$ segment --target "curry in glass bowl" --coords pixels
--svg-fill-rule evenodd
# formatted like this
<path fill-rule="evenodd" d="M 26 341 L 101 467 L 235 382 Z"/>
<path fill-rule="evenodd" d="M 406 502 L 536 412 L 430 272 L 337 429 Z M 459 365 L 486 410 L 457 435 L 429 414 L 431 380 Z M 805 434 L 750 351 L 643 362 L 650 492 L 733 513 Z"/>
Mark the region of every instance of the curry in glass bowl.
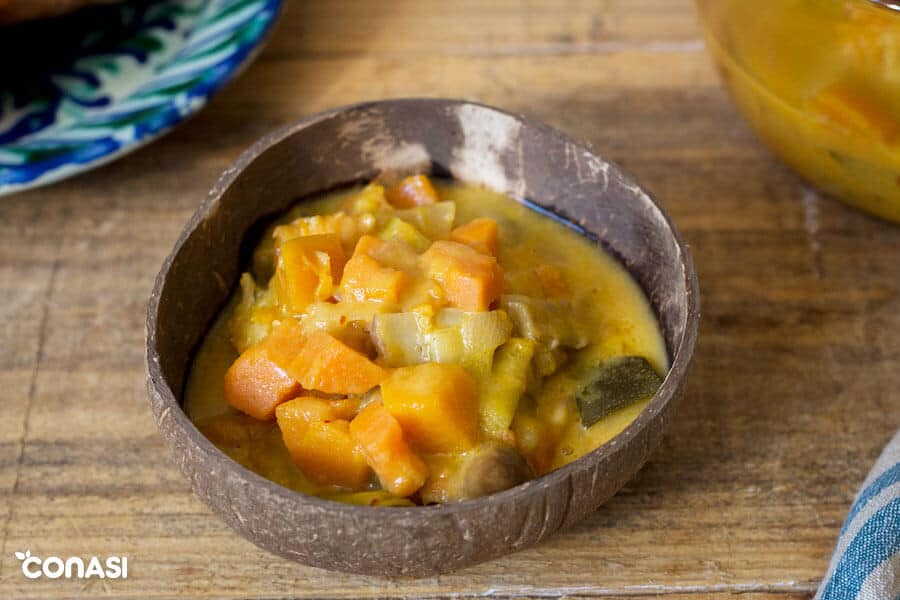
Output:
<path fill-rule="evenodd" d="M 821 189 L 868 213 L 900 223 L 900 14 L 890 3 L 873 0 L 767 0 L 763 3 L 740 0 L 696 0 L 709 48 L 738 107 L 768 146 L 790 166 Z"/>

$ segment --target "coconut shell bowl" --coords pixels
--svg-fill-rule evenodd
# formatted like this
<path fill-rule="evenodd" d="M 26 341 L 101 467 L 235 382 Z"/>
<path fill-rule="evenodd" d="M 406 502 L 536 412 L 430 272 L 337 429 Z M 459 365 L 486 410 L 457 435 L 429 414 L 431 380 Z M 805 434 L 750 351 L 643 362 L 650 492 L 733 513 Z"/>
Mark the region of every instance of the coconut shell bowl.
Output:
<path fill-rule="evenodd" d="M 256 143 L 226 170 L 186 226 L 160 270 L 149 303 L 147 325 L 148 385 L 152 409 L 162 436 L 195 492 L 236 532 L 268 551 L 300 563 L 339 571 L 387 576 L 427 576 L 455 570 L 529 547 L 588 516 L 638 472 L 662 438 L 682 392 L 697 335 L 699 316 L 697 282 L 689 252 L 662 208 L 631 177 L 581 143 L 548 126 L 488 106 L 456 100 L 410 99 L 359 104 L 318 114 L 270 134 Z M 355 506 L 304 495 L 278 485 L 242 467 L 216 448 L 191 422 L 182 408 L 183 388 L 194 350 L 237 284 L 250 235 L 264 222 L 307 196 L 386 174 L 422 172 L 486 186 L 567 220 L 620 261 L 646 293 L 663 334 L 672 365 L 660 388 L 640 416 L 615 438 L 568 465 L 507 490 L 484 497 L 451 504 L 410 507 Z"/>

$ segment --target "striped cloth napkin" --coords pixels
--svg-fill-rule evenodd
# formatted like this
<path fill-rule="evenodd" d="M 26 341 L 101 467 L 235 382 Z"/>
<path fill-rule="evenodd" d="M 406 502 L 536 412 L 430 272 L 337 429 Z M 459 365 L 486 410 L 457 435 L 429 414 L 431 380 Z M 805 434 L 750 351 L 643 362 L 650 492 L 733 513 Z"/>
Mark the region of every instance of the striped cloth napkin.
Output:
<path fill-rule="evenodd" d="M 814 600 L 900 600 L 900 433 L 899 431 L 885 449 L 864 483 L 853 504 L 844 524 L 828 570 Z"/>

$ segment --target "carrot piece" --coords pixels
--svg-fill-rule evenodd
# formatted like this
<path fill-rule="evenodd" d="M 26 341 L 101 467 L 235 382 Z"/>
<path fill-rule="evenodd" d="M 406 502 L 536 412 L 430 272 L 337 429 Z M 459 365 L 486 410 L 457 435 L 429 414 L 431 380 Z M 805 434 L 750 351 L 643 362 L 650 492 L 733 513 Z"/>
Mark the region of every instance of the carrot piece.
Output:
<path fill-rule="evenodd" d="M 452 230 L 450 234 L 450 240 L 467 245 L 484 254 L 496 256 L 498 251 L 498 239 L 499 227 L 495 220 L 488 218 L 477 218 Z"/>
<path fill-rule="evenodd" d="M 339 236 L 335 234 L 322 234 L 292 238 L 286 241 L 279 248 L 276 266 L 275 283 L 279 304 L 298 314 L 311 302 L 324 300 L 331 296 L 341 276 L 345 261 L 345 257 Z"/>
<path fill-rule="evenodd" d="M 233 407 L 262 421 L 271 419 L 277 406 L 298 393 L 302 387 L 292 377 L 270 359 L 261 345 L 256 345 L 248 349 L 238 357 L 226 373 L 224 380 L 224 398 Z"/>
<path fill-rule="evenodd" d="M 463 451 L 473 446 L 477 440 L 478 424 L 478 404 L 476 383 L 461 366 L 453 364 L 426 363 L 397 369 L 381 384 L 383 406 L 398 420 L 408 439 L 418 448 L 428 453 L 453 452 Z"/>
<path fill-rule="evenodd" d="M 427 275 L 442 285 L 450 305 L 469 311 L 486 311 L 492 302 L 498 298 L 502 290 L 502 272 L 494 257 L 482 254 L 466 245 L 457 242 L 438 240 L 422 256 Z"/>
<path fill-rule="evenodd" d="M 304 388 L 332 394 L 361 394 L 376 386 L 387 377 L 388 372 L 365 356 L 324 331 L 318 330 L 309 336 L 300 352 L 287 368 L 287 372 L 297 380 Z"/>
<path fill-rule="evenodd" d="M 321 485 L 332 485 L 355 490 L 363 487 L 370 481 L 372 472 L 360 447 L 350 435 L 350 421 L 340 417 L 340 410 L 327 400 L 311 397 L 300 397 L 281 404 L 276 410 L 277 421 L 285 444 L 293 460 L 311 480 Z"/>
<path fill-rule="evenodd" d="M 437 203 L 441 200 L 428 177 L 424 175 L 413 175 L 405 178 L 386 192 L 388 201 L 394 206 L 398 208 L 409 208 Z"/>
<path fill-rule="evenodd" d="M 341 282 L 341 291 L 345 300 L 354 300 L 360 302 L 373 301 L 396 304 L 409 285 L 409 277 L 405 272 L 382 265 L 368 254 L 357 251 L 346 264 Z"/>
<path fill-rule="evenodd" d="M 226 372 L 223 391 L 225 400 L 233 407 L 260 420 L 270 420 L 279 404 L 297 395 L 302 390 L 299 382 L 286 371 L 286 367 L 299 352 L 303 344 L 303 338 L 296 323 L 291 320 L 285 320 L 277 327 L 260 343 L 250 347 L 240 355 Z"/>
<path fill-rule="evenodd" d="M 396 419 L 380 403 L 374 402 L 366 406 L 350 423 L 350 434 L 362 450 L 368 463 L 375 472 L 383 488 L 396 495 L 404 497 L 412 495 L 423 485 L 428 476 L 428 469 L 421 457 L 412 451 L 406 442 L 402 428 Z"/>

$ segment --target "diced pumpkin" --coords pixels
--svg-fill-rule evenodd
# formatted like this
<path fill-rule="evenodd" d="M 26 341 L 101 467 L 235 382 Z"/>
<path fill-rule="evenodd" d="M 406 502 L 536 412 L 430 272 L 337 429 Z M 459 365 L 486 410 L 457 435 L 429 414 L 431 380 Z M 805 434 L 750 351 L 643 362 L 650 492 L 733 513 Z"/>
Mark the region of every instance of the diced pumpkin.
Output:
<path fill-rule="evenodd" d="M 321 485 L 329 485 L 354 490 L 363 488 L 370 481 L 372 472 L 361 449 L 349 433 L 350 422 L 327 400 L 311 397 L 301 397 L 281 404 L 276 410 L 276 417 L 285 444 L 293 460 L 310 479 Z"/>
<path fill-rule="evenodd" d="M 305 389 L 315 390 L 331 394 L 361 394 L 380 384 L 388 375 L 387 371 L 373 362 L 367 357 L 324 331 L 316 331 L 311 334 L 301 350 L 290 364 L 287 370 Z"/>
<path fill-rule="evenodd" d="M 440 240 L 436 242 L 421 256 L 427 275 L 441 284 L 445 291 L 446 297 L 450 305 L 468 311 L 486 311 L 492 302 L 498 298 L 502 290 L 503 279 L 501 270 L 494 257 L 482 254 L 468 246 L 457 242 Z"/>
<path fill-rule="evenodd" d="M 463 451 L 473 446 L 477 440 L 478 428 L 478 403 L 476 382 L 461 366 L 454 364 L 425 363 L 420 365 L 398 368 L 382 384 L 382 400 L 385 407 L 399 422 L 405 434 L 414 446 L 428 453 Z"/>
<path fill-rule="evenodd" d="M 296 314 L 302 312 L 309 303 L 328 298 L 335 292 L 337 282 L 340 281 L 345 259 L 340 240 L 336 234 L 323 234 L 292 238 L 281 245 L 278 254 L 274 283 L 278 303 L 289 311 Z"/>
<path fill-rule="evenodd" d="M 346 263 L 341 284 L 342 299 L 360 302 L 374 301 L 393 305 L 398 303 L 403 292 L 409 286 L 410 280 L 409 276 L 403 271 L 384 266 L 368 254 L 356 252 L 352 258 Z"/>
<path fill-rule="evenodd" d="M 224 380 L 224 398 L 233 407 L 262 421 L 271 419 L 277 406 L 300 392 L 300 384 L 283 369 L 270 359 L 262 345 L 255 345 L 248 349 L 237 358 L 226 373 Z"/>
<path fill-rule="evenodd" d="M 412 495 L 423 485 L 428 475 L 427 467 L 421 458 L 411 450 L 404 437 L 404 433 L 397 419 L 379 402 L 371 402 L 350 422 L 350 433 L 354 440 L 358 444 L 384 489 L 396 495 L 404 497 Z"/>
<path fill-rule="evenodd" d="M 438 203 L 440 199 L 435 189 L 426 175 L 413 175 L 405 178 L 396 185 L 387 191 L 387 199 L 394 206 L 398 208 L 408 208 Z"/>
<path fill-rule="evenodd" d="M 452 230 L 450 234 L 450 240 L 467 245 L 484 254 L 496 256 L 498 251 L 498 237 L 499 227 L 495 220 L 488 218 L 477 218 Z"/>
<path fill-rule="evenodd" d="M 284 320 L 279 326 L 274 328 L 264 341 L 249 348 L 240 355 L 226 372 L 223 391 L 225 400 L 233 407 L 260 420 L 268 420 L 272 418 L 276 407 L 281 403 L 297 395 L 301 390 L 300 383 L 288 373 L 286 368 L 303 347 L 304 341 L 298 325 L 292 320 Z"/>
<path fill-rule="evenodd" d="M 279 366 L 286 369 L 304 346 L 306 337 L 299 322 L 292 318 L 282 318 L 263 341 L 262 344 L 265 348 L 268 355 Z"/>

